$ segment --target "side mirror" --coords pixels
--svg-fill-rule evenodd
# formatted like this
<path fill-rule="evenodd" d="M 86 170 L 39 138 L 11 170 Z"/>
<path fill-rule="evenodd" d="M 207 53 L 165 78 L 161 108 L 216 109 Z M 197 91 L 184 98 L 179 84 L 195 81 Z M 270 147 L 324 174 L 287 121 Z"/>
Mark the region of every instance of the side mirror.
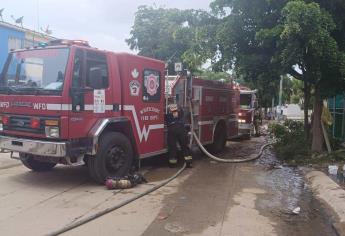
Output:
<path fill-rule="evenodd" d="M 70 91 L 70 95 L 72 99 L 72 111 L 76 112 L 83 111 L 84 111 L 84 105 L 85 107 L 84 100 L 84 93 L 86 92 L 82 90 L 84 89 L 76 88 L 71 88 Z"/>
<path fill-rule="evenodd" d="M 104 87 L 104 80 L 102 74 L 102 70 L 98 68 L 94 68 L 96 69 L 91 70 L 89 76 L 89 85 L 94 89 L 100 89 Z"/>

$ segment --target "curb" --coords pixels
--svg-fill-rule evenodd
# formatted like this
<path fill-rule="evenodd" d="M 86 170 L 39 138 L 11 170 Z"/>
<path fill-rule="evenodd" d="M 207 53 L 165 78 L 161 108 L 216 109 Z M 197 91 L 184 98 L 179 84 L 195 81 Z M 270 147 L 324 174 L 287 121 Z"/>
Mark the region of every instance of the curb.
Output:
<path fill-rule="evenodd" d="M 338 236 L 345 236 L 345 190 L 344 190 L 324 173 L 320 171 L 311 171 L 305 175 L 308 183 L 316 197 L 318 199 L 325 203 L 331 210 L 337 218 L 338 222 L 334 223 L 333 226 Z"/>

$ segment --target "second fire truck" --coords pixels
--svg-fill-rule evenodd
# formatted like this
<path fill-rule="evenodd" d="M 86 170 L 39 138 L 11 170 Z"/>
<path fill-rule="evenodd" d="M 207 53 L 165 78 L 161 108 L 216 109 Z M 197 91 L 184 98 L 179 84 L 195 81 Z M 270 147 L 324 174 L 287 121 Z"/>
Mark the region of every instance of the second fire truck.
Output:
<path fill-rule="evenodd" d="M 240 87 L 240 107 L 238 115 L 239 127 L 239 136 L 241 136 L 249 139 L 254 133 L 254 119 L 255 111 L 257 107 L 256 90 L 252 90 L 246 87 Z"/>

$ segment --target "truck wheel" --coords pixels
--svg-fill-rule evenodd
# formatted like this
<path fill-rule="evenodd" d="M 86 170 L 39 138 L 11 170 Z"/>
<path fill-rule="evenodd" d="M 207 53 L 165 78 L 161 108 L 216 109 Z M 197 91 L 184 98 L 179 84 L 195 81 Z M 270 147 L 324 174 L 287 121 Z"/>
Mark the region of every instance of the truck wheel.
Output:
<path fill-rule="evenodd" d="M 39 172 L 49 171 L 56 166 L 57 163 L 45 162 L 39 161 L 34 159 L 34 155 L 26 154 L 22 154 L 21 152 L 20 157 L 20 159 L 24 166 L 34 171 Z"/>
<path fill-rule="evenodd" d="M 115 132 L 109 132 L 102 136 L 99 143 L 99 148 L 97 153 L 95 157 L 88 157 L 88 165 L 90 176 L 97 182 L 103 184 L 107 177 L 120 177 L 128 174 L 133 162 L 133 152 L 131 144 L 129 140 L 126 136 L 121 133 Z"/>
<path fill-rule="evenodd" d="M 226 128 L 223 126 L 225 125 L 218 124 L 215 130 L 214 136 L 214 140 L 210 147 L 210 151 L 215 154 L 216 154 L 222 151 L 224 148 L 226 144 L 227 139 L 226 132 Z"/>

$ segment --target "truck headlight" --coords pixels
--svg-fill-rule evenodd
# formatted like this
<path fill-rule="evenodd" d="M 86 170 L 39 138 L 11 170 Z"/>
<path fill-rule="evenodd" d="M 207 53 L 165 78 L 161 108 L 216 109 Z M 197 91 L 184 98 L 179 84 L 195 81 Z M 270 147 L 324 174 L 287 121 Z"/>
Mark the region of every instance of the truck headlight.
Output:
<path fill-rule="evenodd" d="M 59 127 L 53 126 L 47 126 L 46 125 L 45 130 L 46 137 L 54 138 L 58 138 L 60 137 L 59 132 Z"/>
<path fill-rule="evenodd" d="M 3 125 L 4 124 L 0 123 L 0 131 L 3 131 Z"/>
<path fill-rule="evenodd" d="M 243 119 L 239 119 L 238 122 L 241 123 L 245 123 L 247 122 Z"/>

